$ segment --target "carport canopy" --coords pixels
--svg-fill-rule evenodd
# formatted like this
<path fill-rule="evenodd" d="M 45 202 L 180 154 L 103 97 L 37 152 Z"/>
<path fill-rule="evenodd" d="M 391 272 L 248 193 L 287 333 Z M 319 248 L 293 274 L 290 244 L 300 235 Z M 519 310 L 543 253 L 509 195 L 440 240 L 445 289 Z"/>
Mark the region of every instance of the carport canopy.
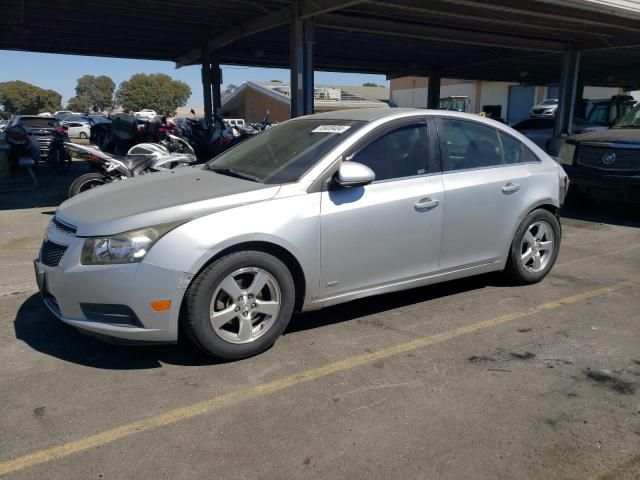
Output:
<path fill-rule="evenodd" d="M 219 64 L 288 68 L 291 64 L 289 29 L 292 5 L 297 4 L 298 18 L 315 18 L 315 69 L 385 74 L 390 76 L 426 74 L 436 71 L 443 77 L 540 83 L 558 82 L 560 78 L 561 54 L 571 47 L 581 52 L 581 80 L 587 84 L 631 88 L 640 87 L 640 5 L 633 1 L 593 0 L 380 0 L 359 1 L 331 0 L 259 0 L 154 0 L 94 2 L 75 0 L 0 0 L 1 18 L 0 49 L 175 61 L 180 66 L 201 63 L 203 44 Z"/>
<path fill-rule="evenodd" d="M 438 82 L 441 77 L 517 82 L 531 84 L 566 83 L 563 94 L 570 97 L 578 81 L 585 84 L 633 89 L 640 87 L 640 4 L 630 0 L 291 0 L 154 0 L 94 2 L 75 0 L 0 0 L 1 16 L 0 49 L 175 61 L 178 67 L 196 64 L 233 65 L 292 68 L 292 92 L 306 91 L 299 99 L 292 98 L 292 108 L 312 98 L 313 70 L 386 74 L 390 78 L 407 75 L 428 75 Z M 202 74 L 205 85 L 217 79 L 208 71 Z"/>

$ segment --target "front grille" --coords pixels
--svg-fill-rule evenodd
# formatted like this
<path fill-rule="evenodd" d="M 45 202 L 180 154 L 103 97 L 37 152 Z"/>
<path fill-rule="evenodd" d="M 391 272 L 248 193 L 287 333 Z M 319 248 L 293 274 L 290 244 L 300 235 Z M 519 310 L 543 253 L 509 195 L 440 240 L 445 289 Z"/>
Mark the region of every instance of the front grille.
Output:
<path fill-rule="evenodd" d="M 544 109 L 539 108 L 537 109 L 533 109 L 533 114 L 540 115 L 538 114 L 542 114 L 544 113 Z"/>
<path fill-rule="evenodd" d="M 584 145 L 580 145 L 578 150 L 577 163 L 586 167 L 610 171 L 622 171 L 627 172 L 640 171 L 640 149 L 622 148 L 615 148 L 603 146 Z"/>
<path fill-rule="evenodd" d="M 40 255 L 40 261 L 45 265 L 50 267 L 54 267 L 58 266 L 64 254 L 68 247 L 66 246 L 59 245 L 49 240 L 45 240 L 42 245 Z"/>
<path fill-rule="evenodd" d="M 53 228 L 59 232 L 68 236 L 75 236 L 77 232 L 77 228 L 71 225 L 62 222 L 55 217 L 53 217 L 52 224 L 53 224 Z"/>

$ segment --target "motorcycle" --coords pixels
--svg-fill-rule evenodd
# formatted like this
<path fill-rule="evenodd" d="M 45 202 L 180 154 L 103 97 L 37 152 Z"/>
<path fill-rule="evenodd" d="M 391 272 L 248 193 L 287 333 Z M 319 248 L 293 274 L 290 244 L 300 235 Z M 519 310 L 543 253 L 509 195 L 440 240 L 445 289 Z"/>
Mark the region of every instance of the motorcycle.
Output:
<path fill-rule="evenodd" d="M 27 168 L 31 170 L 36 167 L 40 158 L 40 144 L 32 138 L 32 135 L 27 128 L 20 124 L 17 124 L 10 127 L 6 128 L 5 133 L 6 140 L 10 147 L 9 154 L 9 169 L 10 175 L 15 174 L 19 167 Z"/>
<path fill-rule="evenodd" d="M 9 160 L 9 171 L 10 177 L 15 177 L 19 168 L 24 168 L 29 175 L 26 182 L 19 178 L 17 182 L 12 178 L 10 184 L 6 186 L 5 182 L 0 182 L 0 192 L 4 193 L 9 192 L 15 192 L 32 190 L 36 188 L 37 184 L 37 180 L 34 170 L 37 166 L 40 156 L 40 144 L 32 138 L 31 133 L 23 126 L 18 124 L 7 128 L 4 131 L 5 139 L 9 146 L 8 158 Z"/>
<path fill-rule="evenodd" d="M 105 152 L 92 146 L 64 143 L 68 152 L 89 162 L 95 171 L 79 176 L 72 184 L 69 191 L 69 198 L 102 185 L 154 172 L 166 171 L 195 163 L 196 157 L 193 148 L 182 138 L 169 134 L 165 140 L 159 143 L 143 143 L 135 145 L 128 150 L 125 156 L 121 156 Z"/>
<path fill-rule="evenodd" d="M 61 174 L 67 172 L 71 165 L 72 160 L 65 147 L 65 143 L 71 142 L 68 135 L 68 127 L 64 126 L 58 126 L 53 134 L 53 138 L 50 144 L 47 159 L 47 163 L 54 172 Z M 51 127 L 56 125 L 52 122 L 50 122 Z"/>
<path fill-rule="evenodd" d="M 186 118 L 177 120 L 177 124 L 183 137 L 187 139 L 195 151 L 199 162 L 205 162 L 218 155 L 239 142 L 235 136 L 230 126 L 224 122 L 219 111 L 214 114 L 212 124 L 205 118 Z M 195 117 L 195 111 L 191 108 L 191 112 Z"/>

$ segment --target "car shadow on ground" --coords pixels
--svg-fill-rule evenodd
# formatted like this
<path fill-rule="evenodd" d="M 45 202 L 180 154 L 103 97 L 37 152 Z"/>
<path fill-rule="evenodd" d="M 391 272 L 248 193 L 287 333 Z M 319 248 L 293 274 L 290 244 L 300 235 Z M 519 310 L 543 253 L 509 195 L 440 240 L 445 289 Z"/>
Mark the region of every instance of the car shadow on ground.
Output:
<path fill-rule="evenodd" d="M 79 176 L 90 171 L 86 162 L 74 161 L 72 167 L 65 174 L 57 174 L 53 172 L 45 165 L 40 165 L 35 173 L 38 183 L 35 189 L 27 191 L 12 192 L 4 191 L 12 188 L 12 179 L 3 179 L 0 191 L 0 210 L 10 210 L 49 207 L 56 207 L 68 198 L 68 193 L 71 183 Z M 17 174 L 16 183 L 22 181 L 20 177 L 21 174 Z"/>
<path fill-rule="evenodd" d="M 161 368 L 163 364 L 186 366 L 212 365 L 219 363 L 205 355 L 185 339 L 181 338 L 177 345 L 133 346 L 113 345 L 83 334 L 55 318 L 44 305 L 38 294 L 34 294 L 21 305 L 14 320 L 15 337 L 24 342 L 36 351 L 66 361 L 98 369 L 123 370 Z M 381 295 L 351 302 L 317 311 L 295 315 L 285 333 L 287 335 L 354 320 L 369 315 L 413 304 L 492 286 L 506 286 L 501 276 L 490 274 L 389 294 Z"/>
<path fill-rule="evenodd" d="M 571 191 L 566 202 L 561 211 L 561 215 L 562 219 L 578 220 L 592 223 L 634 227 L 640 227 L 640 205 L 636 203 L 623 202 L 617 195 L 605 193 L 594 194 L 586 199 L 577 195 L 571 195 Z"/>

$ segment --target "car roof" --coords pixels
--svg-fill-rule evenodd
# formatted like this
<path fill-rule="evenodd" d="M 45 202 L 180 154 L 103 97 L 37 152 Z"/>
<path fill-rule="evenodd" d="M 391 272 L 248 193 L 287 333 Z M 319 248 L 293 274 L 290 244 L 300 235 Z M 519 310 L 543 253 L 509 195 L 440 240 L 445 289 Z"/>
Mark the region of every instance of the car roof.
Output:
<path fill-rule="evenodd" d="M 411 108 L 364 108 L 362 109 L 353 109 L 328 112 L 301 117 L 301 119 L 308 118 L 329 120 L 346 120 L 371 122 L 385 118 L 398 119 L 409 117 L 422 115 L 455 118 L 461 120 L 468 120 L 505 129 L 506 125 L 489 118 L 474 114 L 449 110 L 442 110 Z"/>
<path fill-rule="evenodd" d="M 409 108 L 361 108 L 357 109 L 351 109 L 320 113 L 313 115 L 313 118 L 322 119 L 342 120 L 363 121 L 373 121 L 383 117 L 395 115 L 403 113 L 411 113 L 419 111 L 419 109 Z"/>

